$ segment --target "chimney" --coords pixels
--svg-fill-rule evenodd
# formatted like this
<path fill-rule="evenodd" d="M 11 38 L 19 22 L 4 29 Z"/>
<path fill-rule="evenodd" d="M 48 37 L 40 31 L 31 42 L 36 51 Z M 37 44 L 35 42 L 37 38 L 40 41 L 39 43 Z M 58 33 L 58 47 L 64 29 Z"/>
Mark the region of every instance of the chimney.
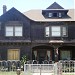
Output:
<path fill-rule="evenodd" d="M 3 5 L 3 14 L 6 13 L 6 9 L 7 9 L 6 5 Z"/>

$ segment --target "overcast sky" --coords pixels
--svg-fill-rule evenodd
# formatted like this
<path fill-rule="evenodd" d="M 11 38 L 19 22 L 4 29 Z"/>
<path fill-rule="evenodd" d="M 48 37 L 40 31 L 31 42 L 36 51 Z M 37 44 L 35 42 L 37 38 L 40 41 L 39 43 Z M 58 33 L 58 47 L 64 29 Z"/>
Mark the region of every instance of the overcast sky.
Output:
<path fill-rule="evenodd" d="M 74 6 L 74 2 L 75 0 L 0 0 L 0 15 L 2 15 L 3 11 L 3 5 L 6 5 L 7 6 L 7 10 L 12 9 L 10 8 L 14 7 L 21 12 L 23 12 L 33 9 L 45 9 L 53 3 L 56 2 L 62 6 L 63 8 L 68 9 L 75 8 Z"/>

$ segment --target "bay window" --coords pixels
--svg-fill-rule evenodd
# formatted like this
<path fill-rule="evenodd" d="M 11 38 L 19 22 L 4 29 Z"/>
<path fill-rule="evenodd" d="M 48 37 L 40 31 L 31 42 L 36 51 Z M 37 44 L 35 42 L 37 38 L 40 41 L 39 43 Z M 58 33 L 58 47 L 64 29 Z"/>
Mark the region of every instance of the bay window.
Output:
<path fill-rule="evenodd" d="M 67 26 L 49 26 L 45 27 L 45 36 L 48 37 L 67 37 L 68 35 L 68 33 Z"/>

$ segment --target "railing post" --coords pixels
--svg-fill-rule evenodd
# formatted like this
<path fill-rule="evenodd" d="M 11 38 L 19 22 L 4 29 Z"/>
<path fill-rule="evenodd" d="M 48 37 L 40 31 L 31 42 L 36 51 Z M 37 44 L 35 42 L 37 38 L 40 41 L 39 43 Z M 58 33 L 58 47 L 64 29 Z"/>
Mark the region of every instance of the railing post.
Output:
<path fill-rule="evenodd" d="M 40 65 L 40 75 L 41 75 L 41 63 Z"/>
<path fill-rule="evenodd" d="M 58 63 L 55 63 L 55 68 L 54 66 L 55 70 L 55 74 L 53 75 L 62 75 L 62 64 L 60 62 L 56 62 Z"/>

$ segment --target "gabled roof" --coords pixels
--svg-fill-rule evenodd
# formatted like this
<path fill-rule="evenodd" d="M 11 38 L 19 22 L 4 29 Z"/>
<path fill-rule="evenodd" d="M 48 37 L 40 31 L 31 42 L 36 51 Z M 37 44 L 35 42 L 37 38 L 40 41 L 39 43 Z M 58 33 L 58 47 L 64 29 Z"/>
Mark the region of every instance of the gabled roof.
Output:
<path fill-rule="evenodd" d="M 59 4 L 55 2 L 46 9 L 65 9 L 59 5 Z"/>
<path fill-rule="evenodd" d="M 12 8 L 5 13 L 0 16 L 0 21 L 6 21 L 10 20 L 10 21 L 18 19 L 18 20 L 22 20 L 20 19 L 23 18 L 21 19 L 26 18 L 28 19 L 28 17 L 27 17 L 22 13 L 15 8 L 14 7 Z M 14 19 L 13 20 L 13 18 L 14 18 Z"/>
<path fill-rule="evenodd" d="M 46 22 L 59 21 L 75 21 L 75 9 L 69 9 L 68 13 L 66 14 L 71 18 L 57 18 L 59 19 L 55 18 L 54 19 L 50 18 L 45 18 L 42 14 L 42 10 L 31 10 L 24 13 L 24 15 L 31 19 L 31 20 L 39 22 Z"/>

